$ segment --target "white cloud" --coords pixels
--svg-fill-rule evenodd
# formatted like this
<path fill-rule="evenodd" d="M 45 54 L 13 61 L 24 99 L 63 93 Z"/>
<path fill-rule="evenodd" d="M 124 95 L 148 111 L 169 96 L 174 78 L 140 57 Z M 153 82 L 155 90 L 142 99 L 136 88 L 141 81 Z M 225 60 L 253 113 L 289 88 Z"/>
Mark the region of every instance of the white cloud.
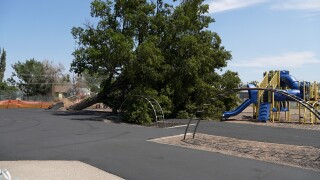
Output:
<path fill-rule="evenodd" d="M 243 8 L 257 4 L 267 1 L 265 0 L 210 0 L 212 1 L 208 2 L 209 6 L 209 13 L 216 13 L 229 10 Z"/>
<path fill-rule="evenodd" d="M 272 9 L 277 10 L 298 10 L 307 11 L 316 12 L 320 12 L 320 0 L 285 0 L 280 2 L 279 2 L 273 5 L 272 8 Z"/>
<path fill-rule="evenodd" d="M 230 63 L 230 66 L 243 67 L 270 67 L 276 68 L 297 67 L 301 67 L 305 65 L 318 64 L 320 64 L 320 60 L 316 59 L 316 55 L 312 52 L 308 51 L 304 51 L 302 52 L 291 52 L 276 56 L 266 57 L 261 57 L 246 61 L 242 61 L 238 63 Z"/>
<path fill-rule="evenodd" d="M 207 0 L 206 4 L 209 4 L 209 13 L 216 13 L 231 10 L 243 8 L 259 4 L 266 2 L 270 3 L 271 9 L 276 10 L 296 10 L 314 12 L 320 12 L 320 0 L 280 0 L 282 1 L 276 0 Z"/>

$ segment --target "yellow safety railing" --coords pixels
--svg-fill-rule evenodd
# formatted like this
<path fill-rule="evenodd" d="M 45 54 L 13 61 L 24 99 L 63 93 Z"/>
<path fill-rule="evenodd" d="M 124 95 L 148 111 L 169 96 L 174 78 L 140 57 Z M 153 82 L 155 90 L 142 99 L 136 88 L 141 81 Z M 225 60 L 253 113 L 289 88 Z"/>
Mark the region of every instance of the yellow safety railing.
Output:
<path fill-rule="evenodd" d="M 310 98 L 316 100 L 318 99 L 318 86 L 316 81 L 311 85 L 310 92 Z"/>
<path fill-rule="evenodd" d="M 319 87 L 316 81 L 314 82 L 315 84 L 315 88 L 314 86 L 315 92 L 315 100 L 318 100 L 319 98 Z"/>
<path fill-rule="evenodd" d="M 269 72 L 265 72 L 265 75 L 263 79 L 259 84 L 259 86 L 258 84 L 259 88 L 267 88 L 267 87 L 269 83 L 268 79 L 269 75 Z M 258 98 L 259 100 L 262 95 L 264 91 L 260 90 L 259 89 L 258 96 Z"/>
<path fill-rule="evenodd" d="M 270 86 L 274 88 L 276 88 L 280 86 L 280 71 L 276 71 L 271 79 L 269 83 L 269 87 Z"/>

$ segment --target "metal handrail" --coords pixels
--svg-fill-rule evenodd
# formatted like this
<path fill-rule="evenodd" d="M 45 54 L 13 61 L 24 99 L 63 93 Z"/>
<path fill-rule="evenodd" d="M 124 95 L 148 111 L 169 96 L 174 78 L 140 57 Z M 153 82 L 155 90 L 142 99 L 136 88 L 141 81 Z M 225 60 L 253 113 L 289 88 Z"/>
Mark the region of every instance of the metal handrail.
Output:
<path fill-rule="evenodd" d="M 195 119 L 196 118 L 196 114 L 195 116 L 196 113 L 201 113 L 204 111 L 199 110 L 198 111 L 190 117 L 187 127 L 186 127 L 183 140 L 185 140 L 188 130 L 192 121 L 193 120 L 198 120 L 195 127 L 193 131 L 193 135 L 192 137 L 194 140 L 196 132 L 199 124 L 202 119 L 201 118 Z"/>
<path fill-rule="evenodd" d="M 188 130 L 192 120 L 195 120 L 192 118 L 191 117 L 185 130 L 183 141 L 184 140 L 185 140 Z M 194 129 L 192 138 L 194 139 L 195 137 L 196 132 L 201 119 L 196 119 L 198 120 L 196 124 L 196 127 Z"/>

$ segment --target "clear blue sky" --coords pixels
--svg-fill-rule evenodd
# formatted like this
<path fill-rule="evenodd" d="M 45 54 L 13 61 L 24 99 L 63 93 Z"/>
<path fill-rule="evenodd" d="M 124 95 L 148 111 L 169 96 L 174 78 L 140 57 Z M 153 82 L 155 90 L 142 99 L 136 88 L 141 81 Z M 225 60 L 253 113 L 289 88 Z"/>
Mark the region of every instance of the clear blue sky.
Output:
<path fill-rule="evenodd" d="M 244 83 L 256 80 L 261 81 L 263 71 L 283 69 L 289 70 L 298 80 L 320 81 L 320 0 L 205 0 L 210 6 L 210 16 L 214 17 L 216 21 L 209 28 L 219 34 L 226 49 L 232 52 L 233 58 L 226 69 L 239 72 L 240 77 Z M 0 47 L 7 51 L 7 65 L 6 78 L 12 73 L 11 64 L 33 58 L 40 60 L 48 60 L 63 64 L 68 72 L 73 57 L 71 54 L 76 46 L 70 30 L 75 26 L 81 26 L 87 21 L 93 21 L 90 17 L 90 0 L 0 0 Z"/>

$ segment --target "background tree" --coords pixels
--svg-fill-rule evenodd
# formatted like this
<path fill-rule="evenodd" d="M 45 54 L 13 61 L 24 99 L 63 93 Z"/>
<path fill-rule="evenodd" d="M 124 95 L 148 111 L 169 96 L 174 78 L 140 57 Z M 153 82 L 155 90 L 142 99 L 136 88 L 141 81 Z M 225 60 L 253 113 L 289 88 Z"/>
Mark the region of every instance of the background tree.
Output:
<path fill-rule="evenodd" d="M 208 118 L 217 118 L 226 107 L 233 106 L 235 99 L 231 96 L 232 102 L 224 99 L 218 99 L 214 102 L 210 101 L 210 97 L 214 97 L 226 88 L 236 86 L 240 81 L 237 74 L 229 71 L 224 75 L 219 75 L 218 71 L 227 66 L 227 61 L 231 59 L 231 54 L 221 46 L 221 39 L 216 33 L 207 29 L 210 23 L 214 22 L 213 18 L 206 16 L 208 5 L 203 4 L 203 0 L 182 0 L 179 5 L 175 6 L 165 3 L 161 0 L 154 1 L 140 0 L 118 0 L 112 1 L 94 0 L 91 4 L 91 16 L 99 19 L 98 25 L 86 24 L 84 28 L 80 27 L 73 27 L 72 33 L 78 45 L 77 49 L 73 52 L 74 58 L 70 69 L 79 74 L 86 71 L 90 74 L 107 75 L 101 85 L 101 90 L 98 95 L 80 103 L 70 107 L 70 109 L 82 109 L 94 103 L 102 101 L 110 107 L 117 111 L 122 101 L 129 95 L 139 94 L 156 96 L 166 110 L 168 114 L 174 116 L 182 111 L 191 113 L 204 104 L 211 104 L 206 106 Z M 135 102 L 131 102 L 127 118 L 140 120 L 147 119 L 146 123 L 150 120 Z M 137 115 L 137 111 L 143 114 Z"/>
<path fill-rule="evenodd" d="M 260 85 L 259 84 L 259 82 L 257 81 L 252 81 L 247 84 L 252 84 L 256 86 Z"/>
<path fill-rule="evenodd" d="M 86 71 L 82 73 L 78 80 L 78 82 L 82 84 L 89 89 L 91 93 L 96 93 L 100 92 L 100 86 L 102 82 L 105 77 L 102 76 L 104 75 L 100 75 L 96 73 L 90 74 Z"/>
<path fill-rule="evenodd" d="M 47 60 L 41 62 L 34 59 L 30 59 L 23 62 L 18 61 L 18 62 L 12 65 L 12 67 L 14 70 L 13 76 L 15 76 L 19 79 L 16 83 L 20 90 L 22 90 L 27 96 L 42 95 L 46 96 L 48 95 L 52 95 L 52 89 L 54 84 L 60 83 L 63 78 L 62 72 L 64 69 L 61 64 L 57 65 L 57 66 Z M 14 78 L 12 76 L 11 81 L 14 81 Z"/>
<path fill-rule="evenodd" d="M 0 49 L 0 82 L 2 82 L 4 77 L 4 73 L 6 69 L 6 52 L 3 48 L 1 53 L 1 47 Z"/>
<path fill-rule="evenodd" d="M 60 63 L 57 64 L 57 65 L 53 63 L 54 62 L 47 60 L 45 60 L 41 62 L 43 66 L 44 70 L 44 74 L 46 78 L 46 81 L 49 85 L 50 83 L 55 84 L 61 84 L 70 83 L 70 75 L 66 74 L 63 73 L 64 69 L 65 70 L 64 66 Z"/>
<path fill-rule="evenodd" d="M 2 50 L 2 52 L 0 48 L 0 100 L 4 99 L 8 99 L 12 98 L 13 95 L 16 90 L 17 89 L 13 86 L 8 85 L 8 83 L 3 80 L 5 71 L 6 69 L 6 52 L 3 48 Z"/>

